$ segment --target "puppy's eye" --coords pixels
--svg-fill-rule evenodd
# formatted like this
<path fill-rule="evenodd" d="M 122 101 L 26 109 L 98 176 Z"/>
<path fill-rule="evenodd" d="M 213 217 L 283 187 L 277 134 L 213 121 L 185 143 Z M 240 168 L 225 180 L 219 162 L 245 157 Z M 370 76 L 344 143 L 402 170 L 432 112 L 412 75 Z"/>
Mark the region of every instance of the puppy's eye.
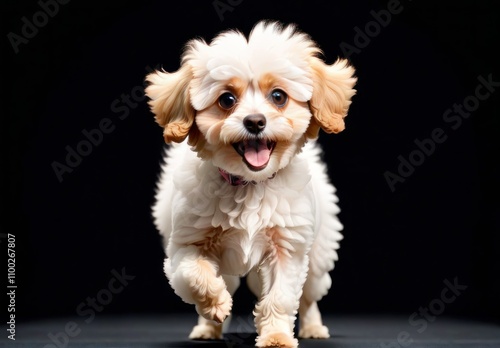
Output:
<path fill-rule="evenodd" d="M 228 110 L 232 108 L 236 103 L 237 100 L 235 96 L 232 94 L 228 92 L 224 93 L 220 96 L 218 101 L 221 108 Z"/>
<path fill-rule="evenodd" d="M 270 96 L 271 96 L 272 101 L 278 108 L 282 108 L 286 103 L 288 99 L 288 98 L 287 94 L 283 91 L 279 89 L 276 89 L 272 91 Z"/>

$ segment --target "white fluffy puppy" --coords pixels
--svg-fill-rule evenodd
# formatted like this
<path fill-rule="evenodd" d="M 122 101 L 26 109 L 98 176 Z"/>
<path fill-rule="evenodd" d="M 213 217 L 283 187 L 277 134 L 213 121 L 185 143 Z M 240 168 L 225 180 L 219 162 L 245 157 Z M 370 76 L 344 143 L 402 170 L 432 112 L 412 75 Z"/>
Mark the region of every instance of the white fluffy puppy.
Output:
<path fill-rule="evenodd" d="M 167 143 L 176 143 L 167 150 L 153 211 L 156 226 L 164 237 L 166 251 L 165 272 L 175 293 L 188 303 L 194 304 L 200 317 L 189 338 L 196 339 L 217 339 L 222 337 L 222 323 L 230 313 L 233 295 L 239 284 L 239 278 L 246 275 L 249 287 L 259 299 L 254 311 L 257 333 L 256 346 L 261 347 L 296 347 L 298 342 L 293 333 L 295 319 L 298 311 L 300 320 L 299 336 L 305 338 L 329 338 L 328 330 L 323 324 L 317 303 L 327 292 L 331 284 L 330 274 L 337 256 L 342 226 L 335 215 L 339 212 L 334 188 L 329 182 L 325 166 L 320 159 L 320 149 L 314 142 L 321 128 L 327 133 L 336 133 L 344 130 L 344 120 L 355 91 L 354 69 L 343 59 L 327 66 L 319 57 L 321 51 L 308 35 L 300 32 L 292 25 L 282 26 L 275 22 L 259 22 L 247 38 L 238 31 L 224 31 L 209 44 L 198 38 L 187 43 L 179 70 L 172 73 L 157 71 L 147 76 L 149 104 L 158 124 L 164 127 L 164 138 Z"/>

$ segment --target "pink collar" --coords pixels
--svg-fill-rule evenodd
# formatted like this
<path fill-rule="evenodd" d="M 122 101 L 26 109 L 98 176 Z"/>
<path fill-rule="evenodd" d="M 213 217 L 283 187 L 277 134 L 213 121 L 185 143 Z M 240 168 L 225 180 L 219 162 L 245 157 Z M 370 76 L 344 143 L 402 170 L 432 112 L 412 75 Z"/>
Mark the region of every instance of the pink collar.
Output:
<path fill-rule="evenodd" d="M 242 177 L 231 174 L 224 170 L 220 168 L 218 168 L 221 175 L 225 180 L 226 181 L 233 186 L 246 185 L 248 184 L 248 181 L 244 180 Z"/>
<path fill-rule="evenodd" d="M 219 172 L 226 182 L 233 186 L 238 186 L 242 185 L 243 186 L 248 185 L 249 181 L 244 180 L 242 177 L 228 173 L 228 172 L 218 167 L 219 171 Z M 267 179 L 273 179 L 276 175 L 276 173 L 275 173 L 270 177 Z M 256 182 L 254 181 L 250 181 L 250 183 L 254 184 L 255 186 Z"/>

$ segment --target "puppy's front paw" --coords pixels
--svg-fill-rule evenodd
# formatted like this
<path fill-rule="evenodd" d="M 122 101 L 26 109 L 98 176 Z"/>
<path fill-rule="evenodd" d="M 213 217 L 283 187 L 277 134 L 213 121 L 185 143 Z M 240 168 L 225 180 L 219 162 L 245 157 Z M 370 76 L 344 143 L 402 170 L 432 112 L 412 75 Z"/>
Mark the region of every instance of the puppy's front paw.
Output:
<path fill-rule="evenodd" d="M 196 309 L 199 314 L 208 320 L 212 320 L 218 323 L 222 323 L 230 313 L 232 306 L 232 300 L 231 296 L 227 290 L 223 290 L 219 296 L 211 297 L 208 294 L 200 303 L 196 305 Z"/>
<path fill-rule="evenodd" d="M 222 331 L 222 325 L 213 324 L 207 323 L 209 324 L 202 324 L 194 326 L 189 336 L 190 339 L 197 340 L 206 340 L 221 339 L 223 338 Z"/>
<path fill-rule="evenodd" d="M 269 348 L 294 348 L 298 347 L 298 340 L 287 334 L 282 332 L 274 332 L 276 333 L 271 333 L 261 336 L 257 337 L 256 342 L 256 347 Z"/>
<path fill-rule="evenodd" d="M 299 333 L 299 337 L 304 338 L 325 339 L 330 337 L 328 328 L 326 326 L 322 325 L 308 325 L 300 328 Z"/>

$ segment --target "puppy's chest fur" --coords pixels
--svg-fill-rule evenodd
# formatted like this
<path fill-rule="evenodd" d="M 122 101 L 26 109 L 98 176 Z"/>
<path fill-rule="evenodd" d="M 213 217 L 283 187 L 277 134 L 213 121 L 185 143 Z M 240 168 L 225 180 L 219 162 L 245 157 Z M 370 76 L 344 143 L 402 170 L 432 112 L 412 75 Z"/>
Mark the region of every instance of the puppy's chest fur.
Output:
<path fill-rule="evenodd" d="M 220 271 L 225 274 L 243 275 L 259 264 L 269 253 L 286 254 L 299 248 L 308 248 L 314 236 L 314 215 L 315 203 L 311 185 L 311 177 L 307 159 L 299 156 L 293 159 L 287 167 L 278 172 L 274 178 L 257 184 L 250 183 L 244 186 L 230 186 L 221 176 L 217 169 L 209 162 L 203 162 L 196 158 L 189 159 L 173 174 L 173 182 L 176 193 L 173 203 L 173 233 L 171 242 L 196 245 L 204 252 L 219 260 Z"/>

